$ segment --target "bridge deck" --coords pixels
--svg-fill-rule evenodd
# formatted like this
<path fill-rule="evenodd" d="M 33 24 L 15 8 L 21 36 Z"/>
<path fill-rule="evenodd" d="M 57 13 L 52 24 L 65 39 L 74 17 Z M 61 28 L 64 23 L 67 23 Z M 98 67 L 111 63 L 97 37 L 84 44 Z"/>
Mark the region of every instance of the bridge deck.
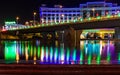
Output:
<path fill-rule="evenodd" d="M 111 28 L 120 27 L 120 18 L 115 18 L 111 19 L 107 18 L 109 19 L 99 20 L 88 21 L 80 22 L 79 21 L 77 22 L 68 23 L 62 24 L 61 23 L 58 25 L 47 26 L 41 27 L 42 26 L 38 27 L 31 28 L 25 29 L 11 30 L 10 30 L 2 32 L 3 33 L 9 33 L 13 34 L 17 32 L 22 33 L 20 34 L 26 33 L 30 33 L 45 32 L 52 32 L 57 31 L 64 30 L 70 27 L 72 27 L 76 30 L 87 29 L 96 29 L 100 28 L 98 29 L 103 28 Z"/>

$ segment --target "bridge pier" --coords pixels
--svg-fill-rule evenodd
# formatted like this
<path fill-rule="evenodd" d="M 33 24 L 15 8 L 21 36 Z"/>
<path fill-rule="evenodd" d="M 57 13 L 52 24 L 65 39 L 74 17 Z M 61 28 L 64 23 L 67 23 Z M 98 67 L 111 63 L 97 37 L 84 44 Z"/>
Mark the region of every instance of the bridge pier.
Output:
<path fill-rule="evenodd" d="M 80 36 L 82 32 L 82 30 L 76 30 L 75 33 L 75 45 L 77 49 L 80 49 Z"/>
<path fill-rule="evenodd" d="M 41 35 L 43 36 L 41 40 L 41 42 L 45 45 L 53 45 L 51 46 L 55 45 L 55 39 L 56 37 L 55 32 L 42 32 Z"/>
<path fill-rule="evenodd" d="M 65 30 L 64 31 L 64 39 L 65 47 L 74 48 L 78 49 L 79 51 L 80 49 L 80 36 L 82 32 L 82 30 L 75 30 L 71 27 Z"/>
<path fill-rule="evenodd" d="M 117 54 L 120 54 L 120 42 L 116 40 L 120 39 L 120 27 L 115 27 L 115 40 L 116 38 L 115 43 L 115 50 Z"/>
<path fill-rule="evenodd" d="M 71 27 L 65 30 L 64 31 L 64 43 L 66 48 L 74 49 L 73 48 L 75 47 L 75 30 Z"/>

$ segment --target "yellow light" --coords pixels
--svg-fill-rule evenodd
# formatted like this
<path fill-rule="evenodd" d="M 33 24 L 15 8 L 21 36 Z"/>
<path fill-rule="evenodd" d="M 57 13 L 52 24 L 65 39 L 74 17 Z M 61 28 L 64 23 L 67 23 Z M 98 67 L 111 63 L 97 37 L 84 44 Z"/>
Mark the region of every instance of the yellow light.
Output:
<path fill-rule="evenodd" d="M 92 8 L 92 11 L 95 11 L 95 8 Z"/>
<path fill-rule="evenodd" d="M 38 13 L 35 12 L 32 14 L 36 15 Z"/>
<path fill-rule="evenodd" d="M 19 17 L 17 15 L 16 20 L 19 20 Z"/>

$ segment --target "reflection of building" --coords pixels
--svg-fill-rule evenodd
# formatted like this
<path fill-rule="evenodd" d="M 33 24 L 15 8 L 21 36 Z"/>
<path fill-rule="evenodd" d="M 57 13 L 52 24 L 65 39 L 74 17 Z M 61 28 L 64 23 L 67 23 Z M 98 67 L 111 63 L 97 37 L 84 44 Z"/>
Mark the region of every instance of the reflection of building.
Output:
<path fill-rule="evenodd" d="M 50 8 L 43 6 L 45 7 L 40 7 L 40 18 L 42 23 L 58 22 L 68 22 L 72 20 L 75 20 L 83 18 L 92 17 L 100 16 L 104 16 L 109 14 L 110 15 L 118 14 L 120 9 L 119 5 L 118 7 L 117 4 L 102 2 L 88 2 L 85 4 L 80 4 L 80 7 L 76 8 L 64 8 L 60 5 L 55 5 L 55 6 L 54 8 Z"/>

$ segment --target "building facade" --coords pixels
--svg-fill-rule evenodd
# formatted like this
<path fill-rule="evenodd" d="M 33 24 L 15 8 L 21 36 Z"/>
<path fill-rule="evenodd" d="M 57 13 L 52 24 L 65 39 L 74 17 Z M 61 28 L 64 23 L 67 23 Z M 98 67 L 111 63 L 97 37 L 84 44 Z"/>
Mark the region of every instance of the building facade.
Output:
<path fill-rule="evenodd" d="M 119 6 L 116 4 L 104 2 L 88 2 L 85 4 L 80 4 L 78 8 L 65 8 L 61 6 L 63 5 L 55 5 L 55 7 L 51 8 L 44 6 L 40 7 L 40 22 L 43 23 L 50 23 L 55 22 L 53 23 L 67 22 L 75 20 L 78 20 L 82 18 L 94 17 L 99 16 L 114 15 L 119 13 L 120 11 L 120 6 Z"/>

